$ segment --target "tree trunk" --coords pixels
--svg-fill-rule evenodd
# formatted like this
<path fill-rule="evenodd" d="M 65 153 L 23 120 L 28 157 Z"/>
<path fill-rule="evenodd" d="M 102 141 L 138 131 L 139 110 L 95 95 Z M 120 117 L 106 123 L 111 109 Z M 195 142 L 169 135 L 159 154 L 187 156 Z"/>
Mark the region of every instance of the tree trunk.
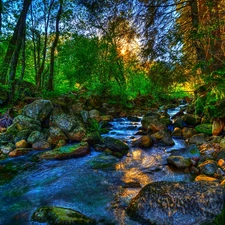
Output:
<path fill-rule="evenodd" d="M 48 84 L 48 88 L 46 88 L 50 91 L 53 91 L 54 87 L 53 83 L 54 73 L 54 68 L 55 54 L 55 50 L 57 46 L 59 38 L 59 22 L 61 17 L 62 11 L 62 4 L 63 4 L 62 0 L 59 1 L 60 4 L 56 19 L 56 31 L 55 38 L 52 45 L 51 49 L 50 62 L 50 70 Z"/>

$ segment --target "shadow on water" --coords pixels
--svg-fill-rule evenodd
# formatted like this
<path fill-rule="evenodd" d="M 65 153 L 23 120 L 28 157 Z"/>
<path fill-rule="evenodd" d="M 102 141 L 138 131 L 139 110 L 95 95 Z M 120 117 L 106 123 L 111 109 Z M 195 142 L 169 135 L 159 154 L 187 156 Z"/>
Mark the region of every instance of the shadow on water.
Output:
<path fill-rule="evenodd" d="M 139 148 L 131 148 L 127 156 L 120 159 L 114 159 L 110 156 L 103 156 L 112 160 L 109 167 L 93 167 L 93 164 L 102 157 L 102 153 L 98 153 L 93 151 L 87 156 L 81 158 L 58 161 L 34 160 L 36 152 L 27 156 L 9 160 L 1 161 L 0 166 L 0 172 L 1 180 L 4 180 L 3 168 L 12 166 L 14 169 L 10 178 L 10 169 L 8 170 L 9 178 L 0 184 L 0 225 L 37 225 L 41 224 L 31 220 L 31 215 L 38 207 L 46 205 L 51 205 L 71 208 L 77 210 L 86 215 L 97 220 L 101 224 L 138 225 L 138 223 L 130 220 L 126 215 L 125 209 L 132 197 L 136 195 L 142 187 L 151 182 L 164 180 L 173 181 L 190 181 L 189 175 L 180 171 L 176 171 L 168 167 L 166 160 L 171 149 L 152 148 L 143 150 Z M 130 144 L 131 138 L 141 125 L 140 120 L 135 122 L 122 118 L 112 122 L 113 127 L 109 135 L 123 140 Z M 176 145 L 173 147 L 178 149 L 185 146 L 183 140 L 175 140 Z"/>

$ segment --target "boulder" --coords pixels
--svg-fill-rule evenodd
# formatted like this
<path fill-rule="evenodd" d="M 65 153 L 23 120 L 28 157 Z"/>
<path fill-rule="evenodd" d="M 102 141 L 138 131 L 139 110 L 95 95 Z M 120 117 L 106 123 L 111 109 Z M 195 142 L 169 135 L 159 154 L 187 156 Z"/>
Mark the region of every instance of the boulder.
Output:
<path fill-rule="evenodd" d="M 225 204 L 224 202 L 225 194 L 224 189 L 221 185 L 211 182 L 210 183 L 204 182 L 192 182 L 188 183 L 184 182 L 170 182 L 163 181 L 159 182 L 151 183 L 142 188 L 138 195 L 132 199 L 127 209 L 127 213 L 132 219 L 137 221 L 143 225 L 149 224 L 160 225 L 191 225 L 196 224 L 200 225 L 207 224 L 225 224 L 224 213 Z"/>
<path fill-rule="evenodd" d="M 7 132 L 3 133 L 0 133 L 0 144 L 2 144 L 10 142 L 13 140 L 13 135 L 9 133 L 5 133 Z"/>
<path fill-rule="evenodd" d="M 196 145 L 191 145 L 186 148 L 178 150 L 175 150 L 171 151 L 171 155 L 167 158 L 167 162 L 170 164 L 175 166 L 180 169 L 189 167 L 192 165 L 198 164 L 197 163 L 200 157 L 200 152 Z"/>
<path fill-rule="evenodd" d="M 160 117 L 161 116 L 157 113 L 153 112 L 150 112 L 146 114 L 141 121 L 142 126 L 144 130 L 147 130 L 149 126 L 152 122 L 154 119 L 159 119 Z"/>
<path fill-rule="evenodd" d="M 42 122 L 47 119 L 53 109 L 53 105 L 51 101 L 50 100 L 46 100 L 40 99 L 35 101 L 30 104 L 26 105 L 23 109 L 23 115 L 40 121 Z"/>
<path fill-rule="evenodd" d="M 12 151 L 16 148 L 14 144 L 10 143 L 6 144 L 8 145 L 4 145 L 0 147 L 1 152 L 4 154 L 10 154 L 8 153 Z"/>
<path fill-rule="evenodd" d="M 193 128 L 189 128 L 185 127 L 182 129 L 182 135 L 184 139 L 188 139 L 195 135 L 196 133 L 196 132 Z"/>
<path fill-rule="evenodd" d="M 208 137 L 206 134 L 200 133 L 201 134 L 197 134 L 191 137 L 189 141 L 190 144 L 195 144 L 199 145 L 203 144 L 207 141 Z"/>
<path fill-rule="evenodd" d="M 61 129 L 65 134 L 69 140 L 74 141 L 81 141 L 84 137 L 86 135 L 86 131 L 81 121 L 75 116 L 67 114 L 64 113 L 54 118 L 53 122 L 52 120 L 52 125 L 57 127 Z"/>
<path fill-rule="evenodd" d="M 224 122 L 223 121 L 219 119 L 215 119 L 213 122 L 212 127 L 212 134 L 217 136 L 218 135 L 220 134 L 224 127 Z"/>
<path fill-rule="evenodd" d="M 18 142 L 22 140 L 27 140 L 28 137 L 31 132 L 31 130 L 27 129 L 23 130 L 22 130 L 15 134 L 14 139 L 13 138 L 14 143 Z"/>
<path fill-rule="evenodd" d="M 213 177 L 208 176 L 203 174 L 199 175 L 195 178 L 195 181 L 204 181 L 208 183 L 208 182 L 212 182 L 219 183 L 219 180 Z"/>
<path fill-rule="evenodd" d="M 110 137 L 105 137 L 104 139 L 104 143 L 106 147 L 110 149 L 111 151 L 119 153 L 122 155 L 126 155 L 128 153 L 129 147 L 129 146 L 122 141 L 121 140 Z"/>
<path fill-rule="evenodd" d="M 56 159 L 60 160 L 64 159 L 75 158 L 80 157 L 86 155 L 90 152 L 90 150 L 89 146 L 87 142 L 80 142 L 82 143 L 70 145 L 64 146 L 47 151 L 40 155 L 40 158 L 43 159 Z"/>
<path fill-rule="evenodd" d="M 104 142 L 104 141 L 100 134 L 98 133 L 100 132 L 94 132 L 90 133 L 82 140 L 88 142 L 89 145 L 94 147 L 96 145 L 105 143 Z"/>
<path fill-rule="evenodd" d="M 50 144 L 55 145 L 57 145 L 58 144 L 60 140 L 64 140 L 67 141 L 68 139 L 67 137 L 61 129 L 57 127 L 50 127 L 49 130 L 48 138 L 47 140 Z"/>
<path fill-rule="evenodd" d="M 40 131 L 41 129 L 41 124 L 39 120 L 33 119 L 26 116 L 20 115 L 16 117 L 15 117 L 13 121 L 13 124 L 7 128 L 7 132 L 9 133 L 16 134 L 20 131 L 23 130 L 30 130 L 30 132 L 36 130 Z"/>
<path fill-rule="evenodd" d="M 9 156 L 11 157 L 15 157 L 20 156 L 27 154 L 31 151 L 33 150 L 30 148 L 17 148 L 13 150 L 14 151 L 9 152 Z"/>
<path fill-rule="evenodd" d="M 195 129 L 197 132 L 206 134 L 211 135 L 212 135 L 212 124 L 208 123 L 204 124 L 201 124 L 196 126 Z"/>
<path fill-rule="evenodd" d="M 77 211 L 67 208 L 58 207 L 54 206 L 44 206 L 46 207 L 41 207 L 39 208 L 33 213 L 32 218 L 35 221 L 41 223 L 45 223 L 57 225 L 63 224 L 90 225 L 97 225 L 96 221 L 84 215 Z"/>
<path fill-rule="evenodd" d="M 203 162 L 198 166 L 200 169 L 201 173 L 202 173 L 209 176 L 213 176 L 217 171 L 218 167 L 217 168 L 217 163 L 215 161 L 211 160 L 207 160 Z"/>
<path fill-rule="evenodd" d="M 16 148 L 27 148 L 28 147 L 28 143 L 24 140 L 21 140 L 15 143 Z"/>
<path fill-rule="evenodd" d="M 201 118 L 199 116 L 191 114 L 185 114 L 183 117 L 183 119 L 187 124 L 194 125 L 200 124 L 201 120 Z"/>
<path fill-rule="evenodd" d="M 46 138 L 46 135 L 39 131 L 32 131 L 28 137 L 27 140 L 28 143 L 32 144 L 38 141 L 42 141 L 46 140 L 47 136 Z"/>
<path fill-rule="evenodd" d="M 89 118 L 91 119 L 95 119 L 98 123 L 101 119 L 101 118 L 100 114 L 98 110 L 92 109 L 94 110 L 89 111 Z"/>
<path fill-rule="evenodd" d="M 137 139 L 133 140 L 132 145 L 137 147 L 144 148 L 149 148 L 153 146 L 153 142 L 152 138 L 148 135 L 145 135 Z"/>
<path fill-rule="evenodd" d="M 171 134 L 172 136 L 181 137 L 182 135 L 182 131 L 179 127 L 175 127 Z"/>
<path fill-rule="evenodd" d="M 37 141 L 32 144 L 32 148 L 35 150 L 47 150 L 51 148 L 51 146 L 47 141 L 43 140 L 38 140 L 40 141 Z"/>
<path fill-rule="evenodd" d="M 152 135 L 151 136 L 159 141 L 159 144 L 165 146 L 170 146 L 175 144 L 169 132 L 164 130 L 162 130 L 158 131 L 157 133 L 155 133 Z"/>
<path fill-rule="evenodd" d="M 225 138 L 224 138 L 220 140 L 220 147 L 225 150 Z"/>

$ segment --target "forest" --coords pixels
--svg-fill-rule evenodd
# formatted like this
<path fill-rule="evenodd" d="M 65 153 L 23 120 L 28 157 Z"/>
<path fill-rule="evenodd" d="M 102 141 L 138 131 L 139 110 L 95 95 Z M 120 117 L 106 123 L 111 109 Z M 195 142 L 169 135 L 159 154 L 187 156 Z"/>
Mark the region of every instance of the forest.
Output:
<path fill-rule="evenodd" d="M 0 225 L 145 225 L 149 224 L 162 225 L 225 225 L 225 25 L 225 0 L 0 0 Z"/>
<path fill-rule="evenodd" d="M 164 0 L 151 1 L 151 0 L 124 1 L 98 0 L 85 1 L 29 0 L 24 1 L 0 0 L 0 47 L 1 51 L 0 60 L 0 83 L 2 91 L 1 102 L 13 103 L 20 98 L 19 87 L 23 81 L 31 83 L 42 96 L 55 95 L 85 88 L 89 94 L 93 93 L 101 95 L 120 96 L 124 102 L 137 96 L 149 94 L 153 95 L 155 100 L 169 97 L 171 92 L 179 96 L 189 95 L 187 91 L 197 91 L 204 88 L 204 99 L 197 98 L 197 111 L 206 111 L 216 105 L 224 96 L 224 11 L 224 1 L 205 0 L 201 1 L 195 0 L 182 1 Z"/>

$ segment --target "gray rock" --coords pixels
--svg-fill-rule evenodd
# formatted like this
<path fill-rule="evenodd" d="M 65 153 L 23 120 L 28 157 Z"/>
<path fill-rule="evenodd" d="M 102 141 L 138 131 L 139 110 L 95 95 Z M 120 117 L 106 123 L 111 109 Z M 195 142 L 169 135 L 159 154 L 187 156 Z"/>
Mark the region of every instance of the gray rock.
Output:
<path fill-rule="evenodd" d="M 23 115 L 35 119 L 42 121 L 46 120 L 50 114 L 53 109 L 53 105 L 51 101 L 49 100 L 44 100 L 40 99 L 42 100 L 37 100 L 28 105 L 23 108 Z"/>
<path fill-rule="evenodd" d="M 189 141 L 190 144 L 195 144 L 200 145 L 206 142 L 208 138 L 209 137 L 205 134 L 201 133 L 199 134 L 197 134 L 191 137 Z"/>
<path fill-rule="evenodd" d="M 216 173 L 218 168 L 216 162 L 212 160 L 206 160 L 206 161 L 200 164 L 199 166 L 201 173 L 204 173 L 205 175 L 212 176 Z"/>
<path fill-rule="evenodd" d="M 39 131 L 35 131 L 31 132 L 27 139 L 27 142 L 31 144 L 32 144 L 38 141 L 43 141 L 47 139 L 45 138 L 47 138 L 45 134 L 44 134 Z"/>
<path fill-rule="evenodd" d="M 172 151 L 170 156 L 167 158 L 167 162 L 172 165 L 176 166 L 176 167 L 181 169 L 182 168 L 186 168 L 194 164 L 196 164 L 200 157 L 200 152 L 196 145 L 190 145 L 189 147 L 179 150 L 174 150 Z"/>
<path fill-rule="evenodd" d="M 225 195 L 224 188 L 220 185 L 216 183 L 198 182 L 192 182 L 188 183 L 182 182 L 167 182 L 163 181 L 149 184 L 142 189 L 137 196 L 132 199 L 127 209 L 127 214 L 133 219 L 144 225 L 148 224 L 161 225 L 190 225 L 217 224 L 216 221 L 221 225 L 225 223 L 223 215 L 225 206 L 224 203 Z"/>

